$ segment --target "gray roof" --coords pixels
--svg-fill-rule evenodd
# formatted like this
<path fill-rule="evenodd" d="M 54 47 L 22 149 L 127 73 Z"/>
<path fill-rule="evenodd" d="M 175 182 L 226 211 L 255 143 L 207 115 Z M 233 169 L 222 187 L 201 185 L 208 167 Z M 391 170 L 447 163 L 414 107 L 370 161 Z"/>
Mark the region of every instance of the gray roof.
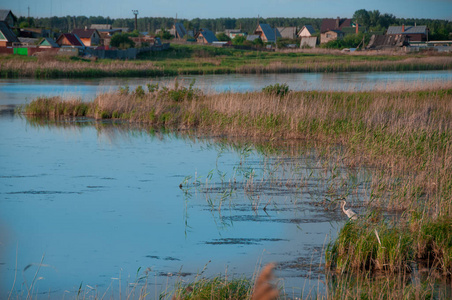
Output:
<path fill-rule="evenodd" d="M 312 25 L 306 25 L 302 28 L 301 28 L 298 34 L 299 34 L 304 30 L 302 29 L 306 28 L 308 32 L 312 35 L 315 34 L 315 30 Z"/>
<path fill-rule="evenodd" d="M 210 43 L 211 43 L 218 40 L 212 31 L 211 31 L 207 29 L 201 29 L 200 32 L 209 44 Z"/>
<path fill-rule="evenodd" d="M 40 40 L 37 38 L 22 37 L 18 37 L 19 41 L 23 44 L 34 44 L 38 41 Z"/>
<path fill-rule="evenodd" d="M 277 31 L 280 33 L 281 37 L 292 39 L 293 39 L 296 37 L 297 33 L 297 28 L 295 27 L 277 27 Z"/>
<path fill-rule="evenodd" d="M 17 17 L 13 14 L 12 14 L 11 10 L 8 10 L 0 9 L 0 21 L 5 21 L 9 13 L 10 15 L 10 12 L 14 20 L 17 20 Z"/>
<path fill-rule="evenodd" d="M 11 29 L 6 22 L 0 21 L 0 31 L 5 38 L 6 38 L 7 42 L 20 42 L 16 35 L 14 33 Z"/>
<path fill-rule="evenodd" d="M 276 30 L 276 37 L 275 36 L 275 31 L 270 25 L 266 24 L 259 24 L 261 28 L 263 33 L 269 42 L 276 42 L 276 38 L 282 37 L 278 30 Z"/>
<path fill-rule="evenodd" d="M 258 35 L 248 35 L 246 38 L 247 41 L 251 41 L 251 42 L 255 40 L 260 38 L 260 36 Z"/>
<path fill-rule="evenodd" d="M 420 26 L 405 26 L 405 30 L 403 32 L 402 30 L 402 26 L 389 26 L 389 27 L 386 34 L 426 34 L 427 30 L 427 26 L 426 25 L 422 25 Z"/>
<path fill-rule="evenodd" d="M 95 29 L 99 30 L 100 29 L 104 30 L 108 30 L 112 29 L 112 25 L 110 24 L 91 24 L 90 29 Z"/>

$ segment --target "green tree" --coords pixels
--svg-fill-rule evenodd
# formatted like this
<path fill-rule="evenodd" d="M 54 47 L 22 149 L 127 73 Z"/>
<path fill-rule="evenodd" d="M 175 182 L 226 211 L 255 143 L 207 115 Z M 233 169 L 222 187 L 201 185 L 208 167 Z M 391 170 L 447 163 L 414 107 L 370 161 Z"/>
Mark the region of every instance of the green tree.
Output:
<path fill-rule="evenodd" d="M 369 26 L 370 22 L 370 17 L 368 11 L 364 9 L 362 9 L 355 11 L 355 13 L 353 15 L 353 20 L 359 24 L 360 25 L 362 25 L 366 27 Z"/>
<path fill-rule="evenodd" d="M 112 47 L 116 47 L 121 49 L 125 49 L 132 48 L 135 46 L 135 43 L 132 41 L 127 33 L 117 33 L 113 35 L 111 39 L 110 44 Z"/>
<path fill-rule="evenodd" d="M 162 29 L 157 36 L 161 38 L 162 39 L 169 40 L 173 38 L 175 37 L 169 33 L 171 32 L 164 30 L 166 29 Z"/>
<path fill-rule="evenodd" d="M 244 36 L 240 36 L 239 35 L 235 36 L 232 40 L 232 44 L 235 45 L 243 45 L 246 40 L 246 37 Z"/>
<path fill-rule="evenodd" d="M 20 23 L 19 26 L 21 28 L 29 28 L 30 26 L 30 24 L 26 21 L 24 21 Z"/>
<path fill-rule="evenodd" d="M 219 41 L 229 41 L 232 39 L 224 33 L 222 32 L 223 33 L 218 33 L 216 36 Z"/>

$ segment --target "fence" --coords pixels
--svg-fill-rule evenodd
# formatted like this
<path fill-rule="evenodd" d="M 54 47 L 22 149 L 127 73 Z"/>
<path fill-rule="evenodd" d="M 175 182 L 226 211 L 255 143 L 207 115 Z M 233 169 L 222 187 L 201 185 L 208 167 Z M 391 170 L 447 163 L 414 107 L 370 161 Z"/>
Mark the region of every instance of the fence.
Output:
<path fill-rule="evenodd" d="M 124 50 L 108 50 L 100 49 L 98 50 L 89 48 L 85 49 L 85 55 L 89 55 L 103 59 L 135 59 L 139 53 L 153 51 L 160 51 L 164 50 L 169 49 L 169 43 L 163 44 L 158 46 L 154 46 L 141 48 L 132 48 Z"/>

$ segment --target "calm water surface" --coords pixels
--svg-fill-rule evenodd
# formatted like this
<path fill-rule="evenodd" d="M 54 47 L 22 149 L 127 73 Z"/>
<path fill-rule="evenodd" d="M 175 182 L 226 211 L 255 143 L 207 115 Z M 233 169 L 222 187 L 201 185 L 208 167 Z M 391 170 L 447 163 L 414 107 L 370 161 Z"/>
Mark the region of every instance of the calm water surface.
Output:
<path fill-rule="evenodd" d="M 247 75 L 239 74 L 192 76 L 179 76 L 179 81 L 187 85 L 195 78 L 195 86 L 206 91 L 220 92 L 229 91 L 238 92 L 257 91 L 268 85 L 278 83 L 287 83 L 292 90 L 369 90 L 378 89 L 395 90 L 415 84 L 442 82 L 452 82 L 452 71 L 395 72 L 354 72 L 332 73 L 307 73 Z M 129 85 L 131 89 L 139 85 L 145 86 L 149 82 L 167 85 L 174 83 L 174 78 L 155 78 L 151 79 L 139 78 L 118 79 L 114 78 L 102 79 L 68 79 L 46 80 L 24 79 L 0 79 L 0 106 L 6 99 L 13 104 L 20 104 L 28 102 L 41 95 L 54 96 L 80 97 L 86 100 L 91 100 L 99 93 L 117 90 L 119 86 Z"/>
<path fill-rule="evenodd" d="M 49 292 L 58 299 L 64 292 L 74 296 L 79 286 L 95 288 L 102 293 L 112 284 L 111 292 L 116 298 L 120 284 L 125 291 L 128 282 L 134 282 L 138 269 L 150 269 L 151 290 L 158 294 L 168 288 L 168 274 L 175 274 L 170 283 L 181 274 L 183 280 L 190 280 L 207 265 L 206 275 L 225 273 L 252 276 L 257 266 L 274 261 L 282 264 L 277 274 L 286 281 L 286 288 L 317 287 L 323 248 L 329 237 L 334 236 L 344 220 L 338 211 L 327 211 L 308 203 L 320 199 L 326 187 L 320 186 L 320 179 L 312 175 L 306 183 L 308 193 L 303 195 L 298 189 L 288 189 L 274 186 L 251 193 L 243 192 L 247 174 L 254 172 L 257 179 L 265 163 L 278 157 L 264 157 L 253 150 L 242 152 L 204 140 L 183 138 L 172 134 L 151 134 L 145 131 L 104 124 L 89 125 L 67 124 L 63 126 L 35 125 L 18 116 L 3 114 L 0 118 L 0 189 L 0 285 L 1 297 L 11 290 L 17 268 L 16 293 L 24 293 L 24 283 L 31 284 L 37 265 L 44 255 L 44 266 L 38 272 L 42 279 L 35 283 L 35 293 L 46 298 Z M 318 171 L 316 158 L 306 155 L 297 172 L 306 175 Z M 221 183 L 232 178 L 238 179 L 233 190 Z M 180 189 L 180 185 L 188 175 L 193 177 Z M 267 213 L 261 209 L 268 203 Z M 28 264 L 34 264 L 24 272 Z M 219 210 L 220 199 L 224 202 Z"/>

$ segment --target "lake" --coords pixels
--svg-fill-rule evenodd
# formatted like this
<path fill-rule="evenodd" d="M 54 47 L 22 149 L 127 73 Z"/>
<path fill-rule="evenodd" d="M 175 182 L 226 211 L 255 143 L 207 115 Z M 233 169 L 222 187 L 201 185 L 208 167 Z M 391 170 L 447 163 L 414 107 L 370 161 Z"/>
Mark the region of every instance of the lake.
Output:
<path fill-rule="evenodd" d="M 238 92 L 257 91 L 268 85 L 278 83 L 287 83 L 292 90 L 331 90 L 348 91 L 382 89 L 387 90 L 399 90 L 413 85 L 439 83 L 452 83 L 452 73 L 449 69 L 445 71 L 398 72 L 354 72 L 332 73 L 304 73 L 243 75 L 243 74 L 210 75 L 198 76 L 179 76 L 178 81 L 187 86 L 195 79 L 195 86 L 207 92 L 220 92 L 229 91 Z M 71 96 L 91 100 L 99 93 L 117 90 L 119 86 L 129 85 L 132 90 L 139 85 L 144 86 L 148 83 L 159 83 L 165 85 L 174 84 L 175 78 L 103 78 L 101 79 L 56 79 L 48 80 L 26 79 L 0 79 L 0 104 L 21 104 L 41 95 L 54 96 Z"/>
<path fill-rule="evenodd" d="M 146 284 L 154 297 L 174 290 L 175 281 L 189 282 L 201 274 L 208 277 L 223 274 L 252 277 L 260 267 L 270 262 L 278 263 L 276 273 L 288 294 L 294 296 L 324 290 L 323 260 L 325 247 L 347 220 L 334 201 L 327 209 L 319 203 L 346 193 L 352 203 L 361 201 L 369 191 L 369 177 L 365 170 L 351 170 L 321 160 L 315 150 L 301 141 L 281 145 L 278 152 L 265 151 L 245 141 L 232 141 L 211 137 L 196 136 L 196 132 L 177 133 L 85 119 L 50 122 L 29 120 L 6 109 L 0 112 L 0 298 L 5 298 L 13 290 L 13 295 L 26 297 L 29 289 L 37 298 L 75 298 L 80 287 L 87 296 L 97 295 L 118 298 L 130 292 L 137 277 L 146 276 L 147 281 L 139 280 L 139 286 Z M 145 84 L 147 79 L 102 79 L 98 80 L 0 80 L 0 105 L 16 105 L 26 103 L 40 95 L 73 94 L 88 100 L 105 89 L 115 89 L 117 84 Z M 276 82 L 296 82 L 303 75 L 324 78 L 324 74 L 281 74 L 249 77 L 233 76 L 230 82 L 221 83 L 222 76 L 208 76 L 196 79 L 210 89 L 255 90 Z M 330 190 L 338 182 L 354 187 L 350 190 Z M 442 79 L 450 77 L 450 72 L 433 72 Z M 367 75 L 378 79 L 380 74 Z M 193 77 L 182 77 L 187 82 Z"/>

